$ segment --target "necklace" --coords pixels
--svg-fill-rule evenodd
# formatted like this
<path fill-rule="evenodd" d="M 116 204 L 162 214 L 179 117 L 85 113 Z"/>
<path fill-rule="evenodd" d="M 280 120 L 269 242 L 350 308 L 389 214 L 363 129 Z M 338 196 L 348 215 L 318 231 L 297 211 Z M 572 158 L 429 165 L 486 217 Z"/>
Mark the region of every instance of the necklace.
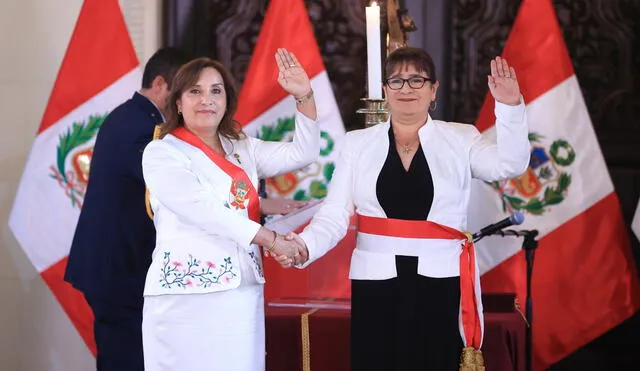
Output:
<path fill-rule="evenodd" d="M 402 150 L 406 156 L 407 153 L 408 154 L 413 151 L 413 146 L 411 146 L 407 144 L 403 144 L 399 143 L 396 139 L 396 144 L 399 145 L 401 145 L 403 147 Z"/>

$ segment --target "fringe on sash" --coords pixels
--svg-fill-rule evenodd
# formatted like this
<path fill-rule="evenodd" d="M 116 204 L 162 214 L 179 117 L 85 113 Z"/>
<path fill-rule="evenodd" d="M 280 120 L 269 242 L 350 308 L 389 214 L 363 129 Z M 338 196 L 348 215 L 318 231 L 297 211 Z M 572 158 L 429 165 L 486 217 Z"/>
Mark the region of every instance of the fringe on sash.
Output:
<path fill-rule="evenodd" d="M 482 352 L 471 347 L 465 347 L 462 351 L 460 364 L 459 371 L 485 371 L 485 367 L 484 358 Z"/>

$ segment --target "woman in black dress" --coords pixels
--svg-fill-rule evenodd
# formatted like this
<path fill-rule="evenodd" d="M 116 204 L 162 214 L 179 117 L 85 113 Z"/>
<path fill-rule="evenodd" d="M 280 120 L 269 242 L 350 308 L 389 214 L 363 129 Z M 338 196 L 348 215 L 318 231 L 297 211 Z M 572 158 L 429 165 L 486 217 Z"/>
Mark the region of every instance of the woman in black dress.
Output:
<path fill-rule="evenodd" d="M 431 57 L 421 49 L 405 47 L 392 52 L 384 63 L 384 91 L 391 115 L 388 123 L 347 133 L 326 200 L 308 227 L 299 236 L 292 234 L 287 237 L 301 242 L 302 259 L 294 262 L 284 257 L 278 259 L 285 267 L 295 264 L 302 268 L 321 256 L 338 243 L 346 233 L 350 218 L 355 211 L 358 222 L 358 241 L 352 256 L 350 275 L 352 282 L 352 371 L 399 370 L 457 370 L 460 366 L 463 346 L 474 351 L 480 348 L 482 336 L 482 308 L 477 267 L 472 244 L 465 242 L 466 217 L 470 194 L 470 179 L 475 178 L 489 181 L 517 177 L 526 170 L 529 160 L 529 147 L 526 115 L 514 69 L 499 57 L 492 59 L 488 85 L 495 102 L 497 140 L 486 139 L 471 125 L 432 120 L 428 110 L 434 106 L 439 83 Z"/>

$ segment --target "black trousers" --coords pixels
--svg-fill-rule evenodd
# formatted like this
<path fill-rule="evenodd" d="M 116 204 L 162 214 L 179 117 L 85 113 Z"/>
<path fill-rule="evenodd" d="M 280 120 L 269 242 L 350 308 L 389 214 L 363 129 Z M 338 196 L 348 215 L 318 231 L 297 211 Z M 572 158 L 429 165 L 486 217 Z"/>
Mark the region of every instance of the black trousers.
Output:
<path fill-rule="evenodd" d="M 97 371 L 144 371 L 144 364 L 142 341 L 142 307 L 128 306 L 101 298 L 85 297 L 94 314 L 94 332 L 97 348 Z"/>
<path fill-rule="evenodd" d="M 351 371 L 404 371 L 409 370 L 458 371 L 463 343 L 459 332 L 458 321 L 460 294 L 459 277 L 443 278 L 429 278 L 417 274 L 417 257 L 397 256 L 396 261 L 398 277 L 387 280 L 352 280 L 351 361 Z"/>

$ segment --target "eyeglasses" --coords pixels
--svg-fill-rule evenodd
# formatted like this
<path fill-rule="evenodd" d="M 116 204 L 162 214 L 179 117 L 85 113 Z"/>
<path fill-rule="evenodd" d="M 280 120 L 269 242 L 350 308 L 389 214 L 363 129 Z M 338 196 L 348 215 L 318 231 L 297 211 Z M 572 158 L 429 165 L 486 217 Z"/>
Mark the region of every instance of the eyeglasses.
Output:
<path fill-rule="evenodd" d="M 415 76 L 407 79 L 397 78 L 391 78 L 386 80 L 386 83 L 389 88 L 393 90 L 398 90 L 402 89 L 405 83 L 408 83 L 409 87 L 413 89 L 418 89 L 422 88 L 427 81 L 433 82 L 433 79 L 420 76 Z"/>

